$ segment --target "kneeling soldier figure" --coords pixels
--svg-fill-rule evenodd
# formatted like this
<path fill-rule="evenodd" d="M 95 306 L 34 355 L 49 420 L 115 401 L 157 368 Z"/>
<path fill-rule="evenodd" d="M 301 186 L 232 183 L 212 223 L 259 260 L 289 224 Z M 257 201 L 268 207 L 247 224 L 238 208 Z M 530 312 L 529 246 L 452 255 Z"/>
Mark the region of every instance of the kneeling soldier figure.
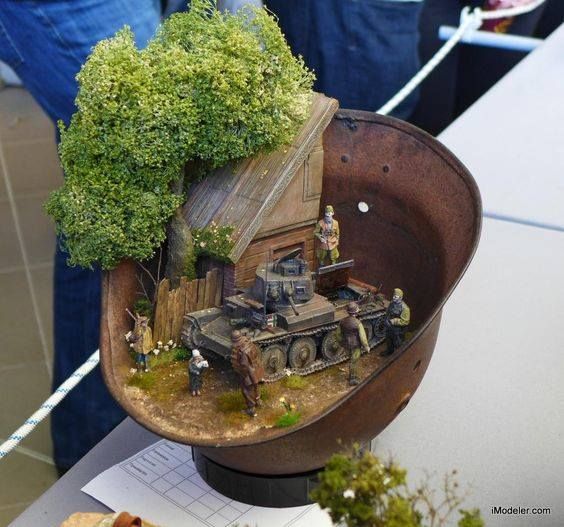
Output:
<path fill-rule="evenodd" d="M 337 340 L 350 356 L 349 377 L 349 384 L 352 386 L 359 384 L 358 369 L 358 361 L 361 355 L 361 350 L 370 351 L 370 347 L 368 342 L 363 324 L 357 317 L 360 310 L 357 302 L 350 302 L 347 307 L 348 316 L 341 321 L 337 330 Z"/>

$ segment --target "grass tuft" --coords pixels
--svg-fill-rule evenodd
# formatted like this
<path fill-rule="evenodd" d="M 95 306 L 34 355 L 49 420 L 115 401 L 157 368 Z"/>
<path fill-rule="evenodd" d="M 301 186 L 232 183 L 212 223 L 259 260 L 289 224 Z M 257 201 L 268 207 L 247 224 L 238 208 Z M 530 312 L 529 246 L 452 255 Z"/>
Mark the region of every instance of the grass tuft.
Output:
<path fill-rule="evenodd" d="M 188 349 L 181 347 L 180 347 L 175 350 L 174 356 L 174 360 L 179 361 L 186 361 L 190 359 L 191 357 L 191 353 Z"/>
<path fill-rule="evenodd" d="M 137 372 L 127 381 L 128 386 L 136 387 L 141 389 L 147 391 L 154 387 L 156 384 L 157 379 L 153 371 L 141 373 Z"/>
<path fill-rule="evenodd" d="M 275 426 L 279 428 L 283 428 L 292 426 L 299 422 L 301 415 L 299 412 L 294 411 L 290 411 L 285 413 L 276 420 Z"/>
<path fill-rule="evenodd" d="M 218 410 L 224 413 L 237 412 L 243 411 L 246 407 L 244 398 L 241 392 L 236 390 L 225 392 L 217 396 L 217 406 Z"/>
<path fill-rule="evenodd" d="M 293 375 L 286 377 L 282 380 L 282 384 L 287 388 L 293 390 L 302 390 L 306 388 L 309 384 L 309 380 L 305 377 L 300 376 L 296 375 Z"/>

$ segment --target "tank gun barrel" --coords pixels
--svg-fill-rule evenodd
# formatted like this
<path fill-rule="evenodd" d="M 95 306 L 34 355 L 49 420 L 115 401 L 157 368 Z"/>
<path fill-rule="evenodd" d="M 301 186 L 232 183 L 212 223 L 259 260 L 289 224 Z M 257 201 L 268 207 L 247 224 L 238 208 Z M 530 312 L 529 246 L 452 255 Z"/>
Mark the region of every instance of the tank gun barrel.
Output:
<path fill-rule="evenodd" d="M 293 299 L 293 295 L 290 295 L 289 293 L 288 298 L 289 302 L 292 309 L 295 315 L 298 316 L 300 315 L 299 311 L 298 311 L 294 301 Z"/>

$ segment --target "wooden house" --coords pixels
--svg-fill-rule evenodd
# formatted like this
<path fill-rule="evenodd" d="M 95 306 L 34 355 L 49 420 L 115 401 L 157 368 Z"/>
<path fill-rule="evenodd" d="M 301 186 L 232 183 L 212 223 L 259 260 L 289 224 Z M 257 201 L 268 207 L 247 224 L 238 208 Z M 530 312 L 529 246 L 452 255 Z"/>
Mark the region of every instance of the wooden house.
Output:
<path fill-rule="evenodd" d="M 319 215 L 323 170 L 323 156 L 322 135 L 338 107 L 337 101 L 315 93 L 310 116 L 291 145 L 270 154 L 261 155 L 221 168 L 191 189 L 190 195 L 184 207 L 184 214 L 190 228 L 202 228 L 214 223 L 221 226 L 233 226 L 235 230 L 231 236 L 233 246 L 229 255 L 230 263 L 222 263 L 207 257 L 198 262 L 199 275 L 203 276 L 212 269 L 219 269 L 222 273 L 223 290 L 222 297 L 233 295 L 240 289 L 252 285 L 257 265 L 275 259 L 290 250 L 300 248 L 313 269 L 315 251 L 313 231 Z"/>

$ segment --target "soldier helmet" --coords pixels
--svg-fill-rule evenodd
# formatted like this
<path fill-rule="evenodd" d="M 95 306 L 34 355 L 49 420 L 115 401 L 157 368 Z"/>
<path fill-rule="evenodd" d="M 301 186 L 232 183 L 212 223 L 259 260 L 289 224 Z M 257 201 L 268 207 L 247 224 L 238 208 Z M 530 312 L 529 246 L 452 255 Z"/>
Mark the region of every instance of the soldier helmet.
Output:
<path fill-rule="evenodd" d="M 197 357 L 201 357 L 200 351 L 197 349 L 193 349 L 192 352 L 192 356 L 193 358 Z"/>
<path fill-rule="evenodd" d="M 234 330 L 231 335 L 231 338 L 232 342 L 236 344 L 236 343 L 240 342 L 243 338 L 243 337 L 240 331 L 238 330 Z"/>
<path fill-rule="evenodd" d="M 403 299 L 403 294 L 404 296 L 403 290 L 399 288 L 395 288 L 393 292 L 393 296 L 397 296 L 399 299 Z"/>
<path fill-rule="evenodd" d="M 357 303 L 355 302 L 350 302 L 347 306 L 347 308 L 346 309 L 348 314 L 351 315 L 357 314 L 360 310 L 360 309 Z"/>
<path fill-rule="evenodd" d="M 332 205 L 327 205 L 325 208 L 325 214 L 334 214 L 334 209 Z"/>

